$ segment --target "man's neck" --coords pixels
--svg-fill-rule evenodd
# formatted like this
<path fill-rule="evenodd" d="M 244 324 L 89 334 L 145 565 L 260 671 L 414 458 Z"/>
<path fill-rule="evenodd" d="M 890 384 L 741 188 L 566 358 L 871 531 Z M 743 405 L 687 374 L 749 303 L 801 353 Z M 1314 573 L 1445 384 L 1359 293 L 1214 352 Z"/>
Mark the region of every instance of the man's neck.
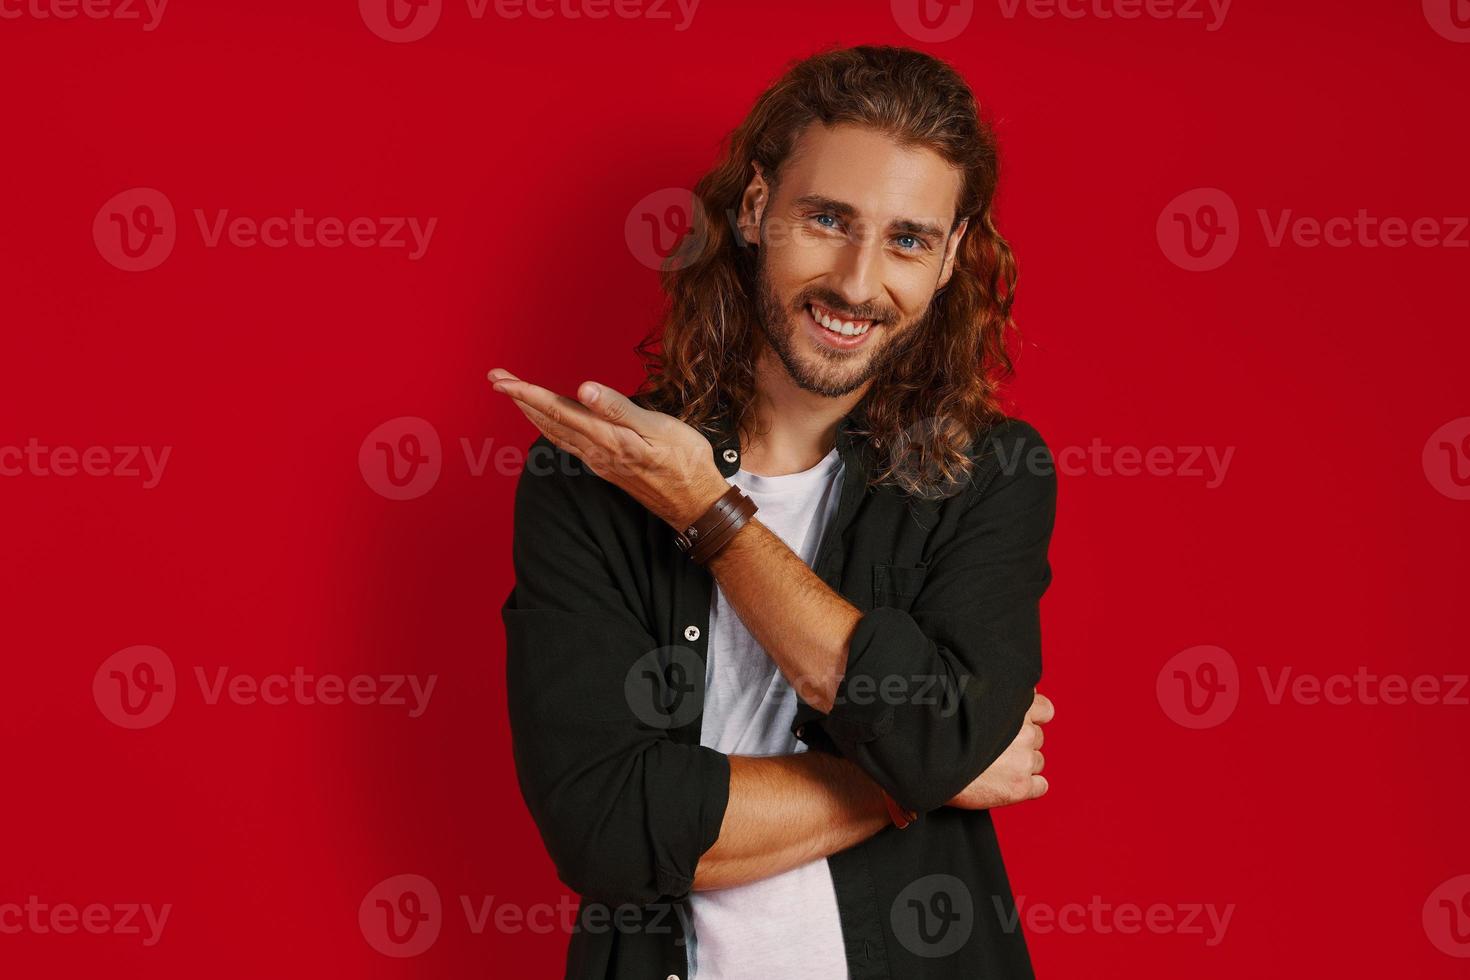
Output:
<path fill-rule="evenodd" d="M 766 348 L 758 359 L 756 369 L 756 401 L 754 412 L 757 432 L 752 442 L 743 447 L 741 468 L 756 475 L 776 476 L 805 471 L 820 462 L 835 446 L 838 425 L 862 399 L 872 381 L 844 396 L 830 397 L 804 390 L 796 385 L 774 353 Z"/>

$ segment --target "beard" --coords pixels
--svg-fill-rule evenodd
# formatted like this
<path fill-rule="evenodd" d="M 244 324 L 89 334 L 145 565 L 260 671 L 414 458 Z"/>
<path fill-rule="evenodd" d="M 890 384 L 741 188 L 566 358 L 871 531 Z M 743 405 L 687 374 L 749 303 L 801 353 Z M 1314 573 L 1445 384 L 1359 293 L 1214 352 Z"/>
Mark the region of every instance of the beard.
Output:
<path fill-rule="evenodd" d="M 805 305 L 810 301 L 826 307 L 840 308 L 845 305 L 819 293 L 805 292 L 789 307 L 782 304 L 768 276 L 765 250 L 757 256 L 756 283 L 758 322 L 766 343 L 780 360 L 791 379 L 802 390 L 828 397 L 845 396 L 886 371 L 906 351 L 913 336 L 919 332 L 918 325 L 900 325 L 895 316 L 878 313 L 870 330 L 879 332 L 857 351 L 844 351 L 808 343 L 798 336 L 804 332 Z M 933 303 L 916 319 L 927 322 L 933 308 Z"/>

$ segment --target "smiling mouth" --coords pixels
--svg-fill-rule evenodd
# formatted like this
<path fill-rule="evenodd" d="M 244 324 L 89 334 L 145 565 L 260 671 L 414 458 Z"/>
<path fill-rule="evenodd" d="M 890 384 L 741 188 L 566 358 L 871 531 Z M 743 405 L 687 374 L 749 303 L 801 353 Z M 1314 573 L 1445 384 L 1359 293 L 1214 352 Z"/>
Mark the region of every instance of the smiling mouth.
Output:
<path fill-rule="evenodd" d="M 807 303 L 806 308 L 814 321 L 832 333 L 847 337 L 863 336 L 877 321 L 862 319 L 850 319 L 839 316 L 826 308 L 814 303 Z"/>

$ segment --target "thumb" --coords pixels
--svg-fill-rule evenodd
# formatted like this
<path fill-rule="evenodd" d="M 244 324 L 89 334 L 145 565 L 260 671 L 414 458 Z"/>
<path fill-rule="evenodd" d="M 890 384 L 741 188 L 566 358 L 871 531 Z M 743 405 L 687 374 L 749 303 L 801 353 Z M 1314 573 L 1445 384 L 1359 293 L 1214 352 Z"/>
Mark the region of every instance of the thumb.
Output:
<path fill-rule="evenodd" d="M 652 436 L 660 415 L 638 406 L 626 396 L 612 388 L 592 381 L 585 381 L 576 391 L 580 402 L 605 420 L 627 427 L 644 436 Z"/>

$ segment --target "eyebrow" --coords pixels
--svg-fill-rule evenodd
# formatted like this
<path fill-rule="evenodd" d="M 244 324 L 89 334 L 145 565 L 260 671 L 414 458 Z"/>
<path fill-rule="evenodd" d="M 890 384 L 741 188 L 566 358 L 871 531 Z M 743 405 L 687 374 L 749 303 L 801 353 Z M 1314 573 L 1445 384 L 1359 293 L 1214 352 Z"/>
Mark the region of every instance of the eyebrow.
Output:
<path fill-rule="evenodd" d="M 796 199 L 793 206 L 799 209 L 813 208 L 831 212 L 845 220 L 849 220 L 859 215 L 858 209 L 853 205 L 818 194 L 808 194 Z M 909 234 L 919 237 L 926 237 L 935 243 L 945 238 L 945 231 L 938 225 L 905 218 L 890 221 L 888 228 L 890 232 Z"/>

